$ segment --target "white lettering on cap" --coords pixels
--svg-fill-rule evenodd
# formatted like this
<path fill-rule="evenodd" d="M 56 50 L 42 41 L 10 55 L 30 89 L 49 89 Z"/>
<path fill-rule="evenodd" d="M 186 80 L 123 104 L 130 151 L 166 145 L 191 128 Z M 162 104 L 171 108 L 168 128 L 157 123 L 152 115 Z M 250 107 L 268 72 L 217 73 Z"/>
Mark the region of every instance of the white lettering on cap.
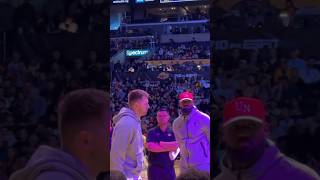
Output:
<path fill-rule="evenodd" d="M 237 112 L 248 113 L 252 112 L 251 111 L 251 107 L 250 105 L 243 102 L 244 101 L 240 101 L 235 103 L 236 109 Z"/>

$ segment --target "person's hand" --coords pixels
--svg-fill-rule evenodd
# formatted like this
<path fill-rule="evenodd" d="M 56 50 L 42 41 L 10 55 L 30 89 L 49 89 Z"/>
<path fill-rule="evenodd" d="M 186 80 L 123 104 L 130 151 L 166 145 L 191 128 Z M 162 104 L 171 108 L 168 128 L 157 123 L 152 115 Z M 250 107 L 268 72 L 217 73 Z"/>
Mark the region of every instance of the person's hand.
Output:
<path fill-rule="evenodd" d="M 145 148 L 147 148 L 147 145 L 146 138 L 143 134 L 143 143 Z"/>

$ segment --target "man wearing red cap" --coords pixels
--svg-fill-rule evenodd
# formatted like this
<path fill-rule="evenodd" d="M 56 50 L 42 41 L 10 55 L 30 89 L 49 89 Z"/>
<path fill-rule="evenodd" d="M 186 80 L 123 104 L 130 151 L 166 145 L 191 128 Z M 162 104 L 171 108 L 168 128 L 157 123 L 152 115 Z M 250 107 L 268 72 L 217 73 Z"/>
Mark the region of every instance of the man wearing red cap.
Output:
<path fill-rule="evenodd" d="M 181 150 L 181 154 L 180 169 L 182 173 L 189 169 L 189 168 L 193 168 L 202 171 L 210 172 L 210 117 L 206 114 L 202 112 L 197 109 L 193 102 L 193 94 L 189 92 L 184 92 L 179 95 L 179 105 L 181 109 L 181 113 L 179 117 L 173 122 L 173 130 L 177 141 Z"/>
<path fill-rule="evenodd" d="M 224 107 L 223 135 L 226 152 L 222 159 L 221 166 L 221 174 L 216 177 L 216 180 L 276 180 L 280 179 L 301 180 L 319 180 L 320 178 L 314 170 L 294 160 L 287 157 L 279 151 L 279 150 L 271 141 L 267 139 L 268 130 L 266 120 L 266 112 L 263 104 L 260 100 L 246 97 L 240 97 L 226 103 Z"/>

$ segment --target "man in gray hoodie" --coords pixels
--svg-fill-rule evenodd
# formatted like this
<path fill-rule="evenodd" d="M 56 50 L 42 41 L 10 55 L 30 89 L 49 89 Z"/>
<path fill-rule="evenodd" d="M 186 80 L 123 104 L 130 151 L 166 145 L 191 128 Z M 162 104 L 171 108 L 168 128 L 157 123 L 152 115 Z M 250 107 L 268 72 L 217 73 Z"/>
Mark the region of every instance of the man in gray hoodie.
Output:
<path fill-rule="evenodd" d="M 266 114 L 263 103 L 260 100 L 246 97 L 240 97 L 226 103 L 224 107 L 223 132 L 224 136 L 224 140 L 226 147 L 226 154 L 222 157 L 221 168 L 221 173 L 214 179 L 219 180 L 283 180 L 320 180 L 320 178 L 314 170 L 288 157 L 281 153 L 274 143 L 267 139 L 267 131 Z"/>
<path fill-rule="evenodd" d="M 106 92 L 94 89 L 83 89 L 74 91 L 66 95 L 60 102 L 58 108 L 58 121 L 60 133 L 61 149 L 57 149 L 47 146 L 40 146 L 32 156 L 24 168 L 16 172 L 11 176 L 10 180 L 94 180 L 100 172 L 109 170 L 109 155 L 108 148 L 109 134 L 107 130 L 111 119 L 111 114 L 109 111 L 109 96 Z"/>
<path fill-rule="evenodd" d="M 113 122 L 115 125 L 112 136 L 112 141 L 110 155 L 110 169 L 122 172 L 129 179 L 141 179 L 140 175 L 143 169 L 143 162 L 144 156 L 143 151 L 144 149 L 142 132 L 141 125 L 141 117 L 146 115 L 148 111 L 149 107 L 149 100 L 148 102 L 149 94 L 141 89 L 137 89 L 129 92 L 128 97 L 128 108 L 125 107 L 121 109 L 119 113 L 113 118 Z"/>
<path fill-rule="evenodd" d="M 193 93 L 187 92 L 182 92 L 179 96 L 179 105 L 181 109 L 181 115 L 173 121 L 173 131 L 175 135 L 176 139 L 179 144 L 181 158 L 180 163 L 180 171 L 183 173 L 192 168 L 202 171 L 210 172 L 210 117 L 206 114 L 202 112 L 197 109 L 193 102 Z"/>

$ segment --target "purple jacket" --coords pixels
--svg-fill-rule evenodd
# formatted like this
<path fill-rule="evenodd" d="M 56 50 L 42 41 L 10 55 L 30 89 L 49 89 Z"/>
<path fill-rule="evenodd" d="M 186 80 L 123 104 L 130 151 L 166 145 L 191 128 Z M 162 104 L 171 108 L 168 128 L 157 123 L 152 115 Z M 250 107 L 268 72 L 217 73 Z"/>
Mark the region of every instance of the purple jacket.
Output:
<path fill-rule="evenodd" d="M 315 171 L 308 167 L 292 159 L 287 157 L 279 151 L 279 150 L 272 142 L 268 140 L 269 147 L 265 151 L 262 157 L 253 166 L 248 169 L 239 172 L 239 171 L 235 172 L 230 169 L 226 166 L 226 162 L 224 157 L 221 164 L 222 172 L 214 180 L 240 180 L 238 179 L 245 180 L 320 180 L 320 178 Z"/>

